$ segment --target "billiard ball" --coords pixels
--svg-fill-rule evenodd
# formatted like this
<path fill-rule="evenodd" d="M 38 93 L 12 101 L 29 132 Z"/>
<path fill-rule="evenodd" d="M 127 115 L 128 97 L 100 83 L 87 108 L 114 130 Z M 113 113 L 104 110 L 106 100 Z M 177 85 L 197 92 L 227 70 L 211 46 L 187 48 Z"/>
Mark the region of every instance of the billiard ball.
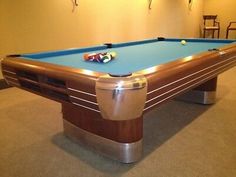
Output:
<path fill-rule="evenodd" d="M 112 57 L 113 58 L 111 59 L 116 58 L 117 55 L 116 52 L 109 52 L 109 53 Z"/>
<path fill-rule="evenodd" d="M 186 45 L 186 41 L 185 40 L 181 40 L 181 43 L 182 45 Z"/>

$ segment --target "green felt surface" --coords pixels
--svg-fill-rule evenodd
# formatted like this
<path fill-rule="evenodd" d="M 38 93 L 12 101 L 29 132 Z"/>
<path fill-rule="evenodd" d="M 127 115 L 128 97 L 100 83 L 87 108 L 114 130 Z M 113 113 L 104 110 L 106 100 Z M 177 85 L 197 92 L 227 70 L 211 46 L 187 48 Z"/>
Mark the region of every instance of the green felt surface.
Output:
<path fill-rule="evenodd" d="M 166 63 L 174 60 L 204 52 L 212 48 L 218 48 L 223 46 L 229 43 L 224 42 L 194 41 L 188 42 L 188 40 L 186 45 L 181 45 L 180 41 L 159 41 L 153 42 L 143 43 L 132 45 L 122 46 L 109 49 L 104 49 L 95 51 L 95 52 L 103 52 L 113 51 L 117 53 L 117 57 L 112 61 L 106 64 L 84 61 L 83 56 L 85 52 L 81 52 L 70 54 L 54 56 L 48 55 L 41 57 L 29 57 L 29 59 L 45 62 L 81 69 L 85 69 L 93 71 L 109 73 L 114 74 L 125 74 L 149 68 L 158 65 Z M 92 49 L 89 53 L 93 53 L 94 51 Z"/>

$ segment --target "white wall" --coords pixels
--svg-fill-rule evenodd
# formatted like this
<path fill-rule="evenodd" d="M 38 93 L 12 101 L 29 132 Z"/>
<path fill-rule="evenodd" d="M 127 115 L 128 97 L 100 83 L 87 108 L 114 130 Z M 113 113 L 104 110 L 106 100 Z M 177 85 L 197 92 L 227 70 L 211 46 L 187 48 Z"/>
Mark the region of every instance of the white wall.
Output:
<path fill-rule="evenodd" d="M 194 0 L 191 12 L 188 8 L 188 0 L 153 0 L 152 9 L 148 10 L 148 0 L 101 0 L 97 1 L 93 0 L 79 1 L 79 6 L 72 12 L 73 7 L 72 0 L 42 0 L 38 1 L 34 0 L 0 0 L 0 56 L 13 53 L 21 53 L 48 50 L 61 49 L 85 46 L 94 45 L 106 42 L 114 42 L 136 40 L 151 38 L 159 36 L 170 37 L 199 37 L 199 25 L 203 11 L 203 0 Z"/>

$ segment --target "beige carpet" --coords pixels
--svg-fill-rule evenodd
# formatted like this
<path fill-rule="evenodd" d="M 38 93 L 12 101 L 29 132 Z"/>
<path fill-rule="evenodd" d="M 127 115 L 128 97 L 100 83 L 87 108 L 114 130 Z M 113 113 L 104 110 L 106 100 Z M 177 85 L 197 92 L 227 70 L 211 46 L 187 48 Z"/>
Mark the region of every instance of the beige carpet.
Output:
<path fill-rule="evenodd" d="M 139 162 L 132 164 L 122 164 L 104 157 L 74 143 L 67 139 L 63 134 L 61 115 L 60 108 L 60 104 L 15 88 L 0 90 L 0 177 L 101 177 L 105 176 L 109 177 L 113 176 L 132 177 L 236 177 L 236 68 L 226 72 L 219 77 L 218 88 L 218 101 L 212 106 L 207 106 L 192 104 L 176 101 L 172 101 L 145 115 L 144 128 L 144 153 L 143 157 Z"/>

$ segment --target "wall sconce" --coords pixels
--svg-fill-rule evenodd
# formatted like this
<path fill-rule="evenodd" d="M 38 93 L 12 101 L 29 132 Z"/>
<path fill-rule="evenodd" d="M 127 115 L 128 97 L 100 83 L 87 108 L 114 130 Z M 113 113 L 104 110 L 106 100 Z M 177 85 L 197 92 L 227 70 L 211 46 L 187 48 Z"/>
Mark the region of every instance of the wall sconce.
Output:
<path fill-rule="evenodd" d="M 76 6 L 78 6 L 78 4 L 77 0 L 74 0 L 75 7 Z"/>
<path fill-rule="evenodd" d="M 190 11 L 192 8 L 193 0 L 188 0 L 188 7 Z"/>
<path fill-rule="evenodd" d="M 73 12 L 74 12 L 76 8 L 78 5 L 78 4 L 77 0 L 71 0 L 73 6 L 72 11 Z"/>
<path fill-rule="evenodd" d="M 151 8 L 152 0 L 149 0 L 149 10 L 151 10 Z"/>

